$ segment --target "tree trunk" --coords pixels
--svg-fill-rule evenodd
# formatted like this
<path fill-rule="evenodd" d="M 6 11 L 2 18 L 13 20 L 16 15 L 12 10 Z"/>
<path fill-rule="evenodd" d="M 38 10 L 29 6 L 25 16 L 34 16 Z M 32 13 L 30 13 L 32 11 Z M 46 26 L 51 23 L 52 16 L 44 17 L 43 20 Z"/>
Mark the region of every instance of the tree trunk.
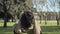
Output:
<path fill-rule="evenodd" d="M 7 14 L 5 12 L 4 19 L 4 28 L 8 27 L 7 26 Z"/>
<path fill-rule="evenodd" d="M 14 22 L 13 16 L 12 18 L 12 22 Z"/>
<path fill-rule="evenodd" d="M 59 25 L 59 18 L 57 18 L 57 25 Z"/>
<path fill-rule="evenodd" d="M 18 22 L 18 20 L 17 16 L 15 16 L 14 21 L 17 25 Z"/>
<path fill-rule="evenodd" d="M 59 25 L 59 21 L 57 13 L 56 12 L 56 17 L 57 25 Z"/>
<path fill-rule="evenodd" d="M 4 28 L 7 27 L 7 15 L 8 11 L 7 13 L 6 1 L 8 0 L 3 0 L 3 5 L 4 15 L 5 13 L 4 18 L 4 27 L 3 25 Z"/>
<path fill-rule="evenodd" d="M 46 20 L 47 20 L 45 15 L 45 24 L 47 24 Z"/>
<path fill-rule="evenodd" d="M 40 17 L 40 25 L 41 23 L 41 15 Z"/>
<path fill-rule="evenodd" d="M 57 25 L 59 25 L 59 20 L 57 20 Z"/>

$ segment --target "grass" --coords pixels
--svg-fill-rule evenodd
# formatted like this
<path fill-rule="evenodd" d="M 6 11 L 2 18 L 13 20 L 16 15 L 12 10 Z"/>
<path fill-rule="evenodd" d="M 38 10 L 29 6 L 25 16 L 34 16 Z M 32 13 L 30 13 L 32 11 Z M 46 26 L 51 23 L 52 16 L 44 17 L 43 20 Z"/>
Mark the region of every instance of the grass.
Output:
<path fill-rule="evenodd" d="M 44 34 L 60 34 L 60 25 L 57 25 L 56 21 L 47 21 L 47 22 L 46 26 L 43 20 L 41 24 L 38 22 L 40 21 L 36 21 L 39 23 L 38 25 L 40 25 L 43 33 Z M 7 22 L 7 26 L 9 26 L 7 28 L 3 28 L 3 23 L 4 25 L 3 21 L 0 21 L 0 34 L 13 34 L 13 27 L 14 23 L 12 22 Z M 24 34 L 26 34 L 25 32 Z M 30 32 L 30 34 L 31 34 L 31 33 Z"/>

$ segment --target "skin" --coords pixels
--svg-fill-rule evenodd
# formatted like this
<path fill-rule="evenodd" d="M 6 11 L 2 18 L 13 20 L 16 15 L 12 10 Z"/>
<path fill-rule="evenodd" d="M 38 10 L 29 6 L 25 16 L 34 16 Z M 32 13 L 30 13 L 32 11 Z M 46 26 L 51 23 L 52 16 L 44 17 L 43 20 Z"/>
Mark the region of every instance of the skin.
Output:
<path fill-rule="evenodd" d="M 41 32 L 40 33 L 41 29 L 39 25 L 38 27 L 37 21 L 35 15 L 34 18 L 32 22 L 33 22 L 32 25 L 33 23 L 34 33 L 35 34 L 40 34 Z M 21 25 L 19 20 L 18 22 L 15 29 L 14 29 L 17 34 L 21 34 L 22 32 L 22 30 Z"/>
<path fill-rule="evenodd" d="M 33 26 L 34 24 L 34 34 L 40 34 L 40 26 L 38 26 L 37 21 L 35 16 L 34 19 L 35 20 Z"/>
<path fill-rule="evenodd" d="M 38 25 L 37 24 L 37 23 L 32 24 L 35 26 L 33 26 L 34 28 L 34 34 L 40 34 L 40 29 Z M 21 34 L 22 33 L 21 28 L 17 27 L 15 30 L 16 33 Z M 17 24 L 17 26 L 18 26 L 18 25 Z"/>

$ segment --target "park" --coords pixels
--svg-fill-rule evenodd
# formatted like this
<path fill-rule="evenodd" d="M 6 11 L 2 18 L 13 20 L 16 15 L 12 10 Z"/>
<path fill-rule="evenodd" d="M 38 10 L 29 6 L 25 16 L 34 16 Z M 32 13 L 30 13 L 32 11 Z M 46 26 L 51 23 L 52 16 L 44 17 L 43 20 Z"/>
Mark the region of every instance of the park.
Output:
<path fill-rule="evenodd" d="M 60 25 L 57 25 L 56 20 L 54 23 L 53 21 L 49 23 L 49 21 L 45 26 L 45 23 L 43 22 L 40 24 L 38 20 L 39 25 L 41 25 L 42 31 L 43 34 L 60 34 Z M 13 34 L 13 27 L 14 23 L 12 22 L 8 22 L 7 25 L 8 27 L 7 28 L 3 28 L 3 21 L 0 21 L 0 31 L 1 29 L 0 34 Z M 25 32 L 24 34 L 26 34 Z M 31 34 L 31 33 L 30 32 L 30 34 Z"/>
<path fill-rule="evenodd" d="M 60 0 L 0 0 L 0 34 L 60 34 Z"/>

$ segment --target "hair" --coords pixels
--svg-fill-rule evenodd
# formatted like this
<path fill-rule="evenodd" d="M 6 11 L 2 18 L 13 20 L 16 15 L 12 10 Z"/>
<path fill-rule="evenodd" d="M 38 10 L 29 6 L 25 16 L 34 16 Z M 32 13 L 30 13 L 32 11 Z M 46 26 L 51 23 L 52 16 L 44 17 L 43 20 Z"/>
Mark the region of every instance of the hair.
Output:
<path fill-rule="evenodd" d="M 20 20 L 21 22 L 21 24 L 22 28 L 27 29 L 30 27 L 31 27 L 31 25 L 33 22 L 34 16 L 32 12 L 30 11 L 25 11 L 22 15 Z"/>

